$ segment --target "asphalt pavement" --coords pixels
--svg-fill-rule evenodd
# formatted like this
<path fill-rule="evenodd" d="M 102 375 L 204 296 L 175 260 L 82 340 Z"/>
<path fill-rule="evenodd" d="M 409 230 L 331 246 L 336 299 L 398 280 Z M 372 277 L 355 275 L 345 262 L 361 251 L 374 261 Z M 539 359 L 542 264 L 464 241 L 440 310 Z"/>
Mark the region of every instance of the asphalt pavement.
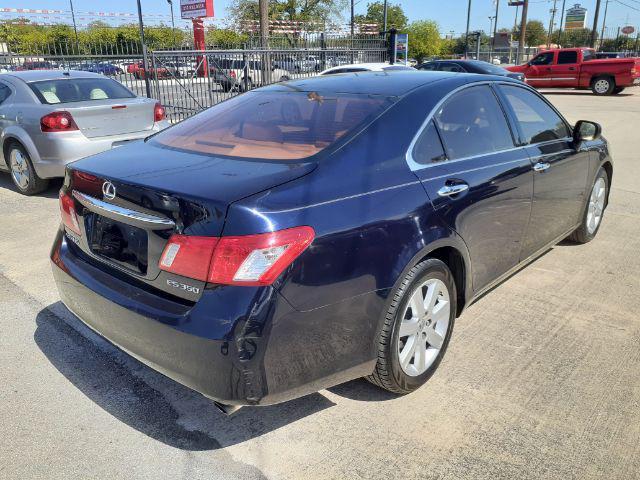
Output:
<path fill-rule="evenodd" d="M 0 176 L 0 478 L 217 479 L 408 479 L 640 479 L 640 158 L 640 89 L 612 97 L 595 97 L 588 92 L 558 91 L 547 96 L 570 120 L 589 119 L 601 122 L 615 157 L 612 197 L 597 239 L 584 246 L 561 243 L 472 306 L 458 320 L 447 355 L 429 384 L 404 398 L 388 394 L 360 379 L 277 406 L 244 409 L 226 418 L 207 399 L 138 363 L 87 329 L 61 305 L 50 272 L 48 252 L 58 224 L 57 181 L 44 195 L 28 198 L 15 193 L 6 174 Z"/>

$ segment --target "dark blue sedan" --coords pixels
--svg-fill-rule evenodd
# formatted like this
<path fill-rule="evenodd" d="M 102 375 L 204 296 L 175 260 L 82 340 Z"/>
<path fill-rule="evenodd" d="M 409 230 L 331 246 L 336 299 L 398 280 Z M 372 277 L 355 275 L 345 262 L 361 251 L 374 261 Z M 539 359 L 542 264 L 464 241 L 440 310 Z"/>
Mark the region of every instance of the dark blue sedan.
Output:
<path fill-rule="evenodd" d="M 59 198 L 63 221 L 51 252 L 55 279 L 63 302 L 85 323 L 118 346 L 159 371 L 213 399 L 227 413 L 240 406 L 280 402 L 362 376 L 399 395 L 416 390 L 435 372 L 447 348 L 456 317 L 473 301 L 566 236 L 581 244 L 594 238 L 601 223 L 612 179 L 612 161 L 598 125 L 584 120 L 573 127 L 543 97 L 523 83 L 503 77 L 429 72 L 372 72 L 302 79 L 255 90 L 225 101 L 148 139 L 70 164 Z"/>

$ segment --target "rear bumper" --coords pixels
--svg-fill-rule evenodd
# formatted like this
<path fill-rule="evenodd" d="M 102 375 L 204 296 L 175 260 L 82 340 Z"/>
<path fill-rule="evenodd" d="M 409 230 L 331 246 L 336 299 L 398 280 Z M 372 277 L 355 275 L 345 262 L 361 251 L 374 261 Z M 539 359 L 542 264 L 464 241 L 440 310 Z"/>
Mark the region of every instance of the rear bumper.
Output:
<path fill-rule="evenodd" d="M 103 152 L 125 144 L 130 141 L 143 139 L 169 126 L 169 122 L 165 120 L 155 124 L 152 129 L 128 134 L 94 138 L 88 138 L 79 132 L 70 132 L 49 134 L 45 133 L 33 138 L 37 154 L 30 153 L 36 172 L 40 178 L 64 177 L 65 169 L 67 164 L 85 157 Z"/>
<path fill-rule="evenodd" d="M 296 311 L 270 287 L 227 287 L 207 288 L 198 302 L 192 305 L 180 304 L 141 289 L 89 264 L 76 255 L 60 230 L 51 252 L 53 275 L 63 303 L 85 324 L 112 343 L 150 367 L 214 400 L 230 405 L 263 405 L 281 402 L 372 373 L 375 363 L 375 354 L 368 341 L 360 350 L 348 341 L 344 353 L 335 348 L 346 341 L 344 330 L 337 330 L 338 339 L 333 340 L 332 323 L 342 320 L 330 306 L 306 313 Z M 366 303 L 366 299 L 358 298 L 358 303 Z"/>

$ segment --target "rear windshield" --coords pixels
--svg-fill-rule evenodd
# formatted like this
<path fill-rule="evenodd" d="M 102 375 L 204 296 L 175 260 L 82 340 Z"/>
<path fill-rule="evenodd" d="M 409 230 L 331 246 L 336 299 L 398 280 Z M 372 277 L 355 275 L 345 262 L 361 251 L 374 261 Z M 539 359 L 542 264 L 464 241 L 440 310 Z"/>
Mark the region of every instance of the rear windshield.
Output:
<path fill-rule="evenodd" d="M 71 78 L 67 79 L 50 80 L 33 82 L 29 84 L 31 88 L 38 97 L 42 103 L 49 104 L 71 103 L 76 102 L 97 100 L 133 98 L 135 95 L 119 83 L 113 80 L 105 78 Z"/>
<path fill-rule="evenodd" d="M 317 92 L 263 92 L 257 91 L 243 94 L 221 103 L 154 136 L 152 142 L 168 147 L 191 152 L 245 158 L 284 160 L 296 160 L 313 156 L 375 118 L 394 102 L 394 97 L 351 94 L 324 94 Z"/>

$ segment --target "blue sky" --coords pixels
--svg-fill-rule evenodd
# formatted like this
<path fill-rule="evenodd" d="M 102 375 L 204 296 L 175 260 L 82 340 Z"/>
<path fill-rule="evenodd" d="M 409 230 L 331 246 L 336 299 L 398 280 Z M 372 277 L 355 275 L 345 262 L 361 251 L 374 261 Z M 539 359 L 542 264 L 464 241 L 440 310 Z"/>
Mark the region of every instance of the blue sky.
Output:
<path fill-rule="evenodd" d="M 454 31 L 457 33 L 465 31 L 467 0 L 398 0 L 411 20 L 428 19 L 436 20 L 439 24 L 442 32 Z M 629 24 L 640 27 L 640 0 L 620 0 L 630 6 L 624 6 L 616 0 L 610 1 L 607 26 L 622 26 L 627 23 L 627 14 Z M 78 11 L 136 12 L 136 0 L 112 0 L 99 2 L 95 0 L 74 0 L 74 7 Z M 69 10 L 69 0 L 5 0 L 0 2 L 0 7 L 15 8 L 50 9 Z M 489 29 L 489 17 L 495 10 L 494 0 L 472 0 L 472 10 L 471 29 Z M 530 0 L 529 18 L 542 20 L 547 26 L 550 18 L 549 10 L 553 7 L 553 0 Z M 500 7 L 498 27 L 512 27 L 514 22 L 515 7 L 507 7 L 507 0 L 500 0 Z M 166 0 L 142 0 L 143 12 L 167 14 L 168 10 Z M 227 17 L 226 9 L 232 0 L 213 0 L 217 17 Z M 595 0 L 582 0 L 581 4 L 589 9 L 588 24 L 592 23 Z M 356 0 L 356 12 L 365 12 L 368 0 Z M 556 21 L 559 22 L 559 13 L 563 0 L 557 0 L 558 16 Z M 566 0 L 567 8 L 578 2 L 574 0 Z M 344 19 L 348 22 L 348 11 L 344 11 Z M 174 0 L 176 11 L 180 0 Z M 606 0 L 602 0 L 602 10 Z"/>

